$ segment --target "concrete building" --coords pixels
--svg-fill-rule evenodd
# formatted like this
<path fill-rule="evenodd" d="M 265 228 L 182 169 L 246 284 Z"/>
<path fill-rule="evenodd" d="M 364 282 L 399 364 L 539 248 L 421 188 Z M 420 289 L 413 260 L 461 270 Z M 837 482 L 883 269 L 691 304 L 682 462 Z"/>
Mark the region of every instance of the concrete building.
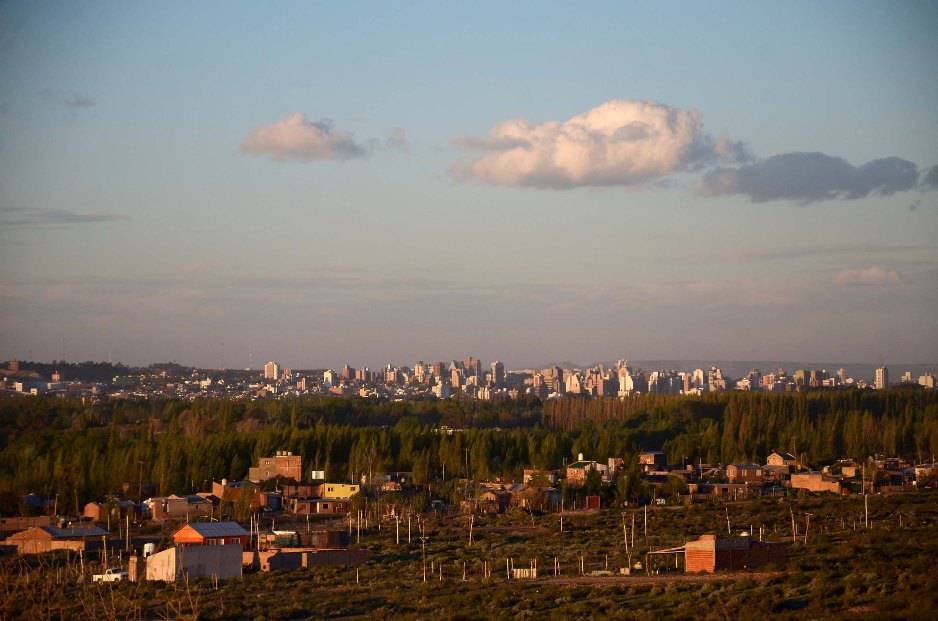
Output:
<path fill-rule="evenodd" d="M 278 451 L 275 456 L 259 458 L 257 466 L 249 469 L 248 478 L 251 482 L 257 483 L 278 477 L 288 478 L 298 481 L 302 480 L 302 457 L 289 451 Z"/>
<path fill-rule="evenodd" d="M 286 505 L 293 514 L 298 515 L 331 514 L 344 514 L 348 513 L 350 505 L 350 500 L 313 497 L 297 497 L 287 499 Z"/>
<path fill-rule="evenodd" d="M 280 376 L 280 368 L 278 363 L 270 361 L 265 364 L 264 369 L 264 378 L 270 380 L 278 380 Z"/>
<path fill-rule="evenodd" d="M 877 390 L 882 390 L 889 387 L 889 377 L 888 368 L 884 366 L 875 369 L 874 376 L 874 388 Z"/>
<path fill-rule="evenodd" d="M 348 500 L 360 492 L 360 486 L 356 484 L 330 483 L 323 483 L 320 487 L 320 497 L 327 499 Z"/>
<path fill-rule="evenodd" d="M 151 580 L 173 582 L 180 579 L 205 577 L 223 579 L 242 576 L 242 546 L 237 544 L 225 544 L 223 545 L 189 545 L 173 547 L 149 556 L 146 560 L 146 579 Z"/>

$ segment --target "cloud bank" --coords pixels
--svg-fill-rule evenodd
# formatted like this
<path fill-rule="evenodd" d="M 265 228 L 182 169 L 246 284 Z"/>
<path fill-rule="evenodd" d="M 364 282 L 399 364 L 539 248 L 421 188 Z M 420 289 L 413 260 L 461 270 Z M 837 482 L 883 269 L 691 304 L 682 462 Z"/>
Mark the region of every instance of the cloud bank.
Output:
<path fill-rule="evenodd" d="M 46 100 L 63 106 L 69 109 L 75 110 L 95 107 L 96 101 L 89 97 L 81 95 L 76 92 L 65 91 L 58 89 L 43 89 L 39 94 Z"/>
<path fill-rule="evenodd" d="M 272 124 L 260 127 L 251 132 L 241 144 L 241 152 L 256 156 L 268 156 L 277 161 L 293 160 L 306 162 L 320 160 L 345 160 L 367 156 L 370 150 L 369 145 L 357 143 L 351 133 L 335 129 L 330 120 L 310 121 L 304 114 L 297 112 L 289 115 L 283 119 Z"/>
<path fill-rule="evenodd" d="M 562 189 L 584 186 L 637 186 L 679 171 L 693 169 L 720 160 L 745 161 L 749 157 L 743 144 L 715 138 L 703 132 L 700 115 L 697 111 L 674 108 L 658 103 L 628 100 L 612 100 L 562 122 L 533 123 L 525 119 L 510 120 L 493 127 L 485 138 L 461 138 L 456 141 L 457 146 L 485 151 L 482 155 L 471 161 L 454 164 L 452 171 L 457 178 L 472 178 L 496 185 Z"/>
<path fill-rule="evenodd" d="M 873 266 L 868 268 L 843 270 L 835 276 L 835 280 L 838 284 L 845 285 L 878 286 L 886 286 L 899 284 L 900 278 L 897 272 L 892 269 L 887 269 L 877 266 Z"/>
<path fill-rule="evenodd" d="M 7 228 L 42 228 L 78 224 L 109 222 L 123 219 L 122 217 L 108 214 L 82 214 L 62 209 L 52 209 L 17 207 L 0 207 L 0 226 Z"/>
<path fill-rule="evenodd" d="M 775 200 L 793 200 L 807 203 L 836 199 L 858 199 L 873 195 L 889 195 L 917 187 L 919 172 L 916 163 L 896 157 L 876 159 L 860 166 L 853 166 L 844 159 L 816 152 L 812 153 L 797 152 L 773 156 L 755 163 L 735 168 L 718 168 L 705 173 L 703 180 L 703 193 L 711 196 L 730 195 L 745 195 L 753 202 L 763 202 Z"/>

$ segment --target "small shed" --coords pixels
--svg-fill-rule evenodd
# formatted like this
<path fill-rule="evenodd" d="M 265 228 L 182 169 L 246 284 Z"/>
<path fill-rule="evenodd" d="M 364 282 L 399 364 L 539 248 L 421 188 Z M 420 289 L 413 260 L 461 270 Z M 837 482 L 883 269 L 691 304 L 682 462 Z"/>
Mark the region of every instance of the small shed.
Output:
<path fill-rule="evenodd" d="M 747 536 L 736 537 L 712 534 L 705 534 L 695 540 L 687 541 L 684 546 L 648 552 L 649 556 L 674 555 L 683 555 L 685 560 L 685 571 L 689 573 L 704 572 L 711 573 L 721 570 L 738 570 L 753 569 L 769 563 L 783 563 L 787 561 L 787 545 L 783 542 L 775 542 L 759 541 Z"/>

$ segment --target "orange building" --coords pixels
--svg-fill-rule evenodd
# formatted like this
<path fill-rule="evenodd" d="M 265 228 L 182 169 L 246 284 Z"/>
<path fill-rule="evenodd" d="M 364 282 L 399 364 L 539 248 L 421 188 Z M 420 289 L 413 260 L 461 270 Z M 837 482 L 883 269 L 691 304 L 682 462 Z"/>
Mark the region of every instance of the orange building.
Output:
<path fill-rule="evenodd" d="M 704 535 L 694 541 L 688 541 L 685 545 L 685 572 L 711 572 L 722 570 L 752 569 L 768 563 L 783 563 L 787 561 L 787 545 L 781 542 L 761 542 L 748 537 L 727 537 L 712 534 Z"/>
<path fill-rule="evenodd" d="M 239 544 L 244 548 L 248 546 L 249 533 L 235 522 L 197 522 L 188 524 L 182 527 L 173 534 L 173 540 L 176 545 L 216 545 Z"/>

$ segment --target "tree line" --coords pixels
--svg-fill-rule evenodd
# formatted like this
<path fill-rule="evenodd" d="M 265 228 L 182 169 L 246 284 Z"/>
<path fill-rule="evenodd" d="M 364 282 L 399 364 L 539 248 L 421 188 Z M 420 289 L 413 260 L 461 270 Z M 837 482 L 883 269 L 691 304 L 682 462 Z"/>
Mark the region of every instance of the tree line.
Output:
<path fill-rule="evenodd" d="M 0 512 L 17 513 L 23 493 L 59 496 L 59 505 L 71 511 L 88 501 L 114 494 L 129 498 L 207 490 L 212 480 L 244 478 L 256 459 L 285 449 L 302 456 L 305 469 L 325 470 L 331 480 L 359 481 L 363 475 L 400 471 L 412 472 L 416 484 L 447 478 L 489 479 L 499 476 L 520 478 L 522 468 L 560 468 L 580 454 L 599 461 L 620 456 L 633 463 L 641 450 L 664 449 L 671 463 L 703 461 L 707 463 L 760 462 L 774 449 L 791 451 L 816 466 L 845 456 L 861 459 L 879 452 L 924 462 L 938 452 L 938 392 L 895 388 L 887 391 L 839 391 L 778 394 L 729 392 L 697 397 L 646 395 L 623 400 L 568 398 L 542 404 L 536 401 L 441 401 L 391 402 L 323 397 L 248 402 L 223 400 L 130 402 L 112 401 L 94 405 L 54 398 L 0 398 Z"/>

